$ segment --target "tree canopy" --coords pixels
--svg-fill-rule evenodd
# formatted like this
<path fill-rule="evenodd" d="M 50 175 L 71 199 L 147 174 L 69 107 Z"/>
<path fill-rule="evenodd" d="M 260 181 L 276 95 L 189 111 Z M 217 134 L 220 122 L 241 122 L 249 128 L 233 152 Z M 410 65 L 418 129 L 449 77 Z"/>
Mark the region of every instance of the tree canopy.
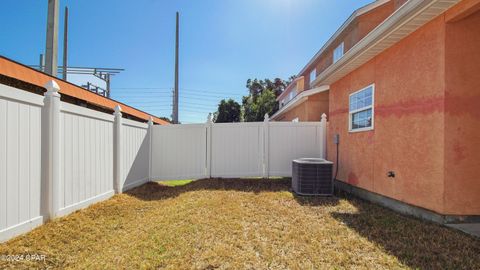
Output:
<path fill-rule="evenodd" d="M 214 112 L 213 121 L 217 123 L 236 122 L 242 121 L 249 122 L 256 122 L 264 120 L 264 116 L 267 112 L 271 117 L 279 108 L 276 99 L 295 78 L 295 76 L 291 76 L 288 80 L 283 80 L 279 78 L 259 80 L 260 79 L 248 79 L 246 83 L 246 87 L 248 90 L 248 95 L 242 97 L 242 105 L 239 104 L 232 99 L 220 101 L 217 112 Z"/>
<path fill-rule="evenodd" d="M 242 100 L 243 114 L 243 120 L 246 122 L 264 121 L 264 116 L 267 112 L 271 117 L 279 108 L 276 99 L 285 89 L 294 77 L 293 76 L 286 81 L 279 78 L 259 80 L 257 78 L 247 80 L 246 86 L 249 92 L 249 96 L 244 96 Z"/>
<path fill-rule="evenodd" d="M 221 123 L 240 122 L 241 111 L 241 107 L 239 103 L 238 103 L 232 99 L 227 99 L 229 100 L 222 99 L 219 104 L 218 107 L 217 112 L 214 113 L 213 120 L 216 123 Z"/>

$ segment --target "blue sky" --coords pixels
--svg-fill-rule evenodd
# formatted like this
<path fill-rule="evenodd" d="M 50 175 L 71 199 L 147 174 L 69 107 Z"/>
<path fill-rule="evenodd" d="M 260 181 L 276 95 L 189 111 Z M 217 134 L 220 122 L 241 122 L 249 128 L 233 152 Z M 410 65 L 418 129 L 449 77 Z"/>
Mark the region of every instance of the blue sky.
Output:
<path fill-rule="evenodd" d="M 61 12 L 60 38 L 63 34 L 63 7 L 69 5 L 69 65 L 125 68 L 124 72 L 115 77 L 112 82 L 113 98 L 158 116 L 171 116 L 171 90 L 173 86 L 175 18 L 175 12 L 179 10 L 181 18 L 180 53 L 180 120 L 185 123 L 204 122 L 209 112 L 215 111 L 219 100 L 223 98 L 232 98 L 240 102 L 241 96 L 248 94 L 245 85 L 248 78 L 286 78 L 299 72 L 303 67 L 354 10 L 372 1 L 369 0 L 344 0 L 338 1 L 322 0 L 109 0 L 60 0 Z M 46 28 L 47 0 L 2 0 L 0 12 L 0 54 L 25 64 L 38 64 L 39 53 L 44 53 Z M 62 47 L 59 43 L 59 64 L 61 64 Z M 77 84 L 80 79 L 71 77 Z"/>

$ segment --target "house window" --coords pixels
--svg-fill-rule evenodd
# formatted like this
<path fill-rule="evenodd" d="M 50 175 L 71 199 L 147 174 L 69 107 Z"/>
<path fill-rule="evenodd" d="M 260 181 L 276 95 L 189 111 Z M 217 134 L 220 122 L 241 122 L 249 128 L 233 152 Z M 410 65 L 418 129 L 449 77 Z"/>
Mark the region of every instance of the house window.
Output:
<path fill-rule="evenodd" d="M 313 82 L 316 78 L 316 69 L 313 69 L 310 73 L 310 86 L 311 86 Z"/>
<path fill-rule="evenodd" d="M 357 131 L 372 130 L 374 125 L 374 84 L 371 85 L 356 92 L 351 94 L 349 97 L 349 130 L 352 132 Z"/>
<path fill-rule="evenodd" d="M 296 89 L 292 89 L 290 93 L 289 94 L 289 101 L 295 98 L 296 94 Z"/>
<path fill-rule="evenodd" d="M 340 45 L 335 48 L 333 55 L 333 62 L 335 63 L 343 57 L 344 53 L 344 43 L 343 41 Z"/>

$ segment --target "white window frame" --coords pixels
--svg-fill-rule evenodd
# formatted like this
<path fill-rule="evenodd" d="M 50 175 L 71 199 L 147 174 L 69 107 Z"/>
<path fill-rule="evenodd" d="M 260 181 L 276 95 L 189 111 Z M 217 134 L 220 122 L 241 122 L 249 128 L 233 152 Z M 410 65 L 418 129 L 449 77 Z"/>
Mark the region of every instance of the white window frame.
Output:
<path fill-rule="evenodd" d="M 342 42 L 334 49 L 333 54 L 333 63 L 335 63 L 341 59 L 344 55 L 344 42 Z M 341 51 L 341 55 L 337 57 L 336 58 L 336 53 L 338 52 Z"/>
<path fill-rule="evenodd" d="M 373 83 L 357 91 L 350 94 L 348 100 L 348 112 L 349 110 L 348 124 L 349 132 L 351 133 L 367 131 L 370 131 L 374 129 L 374 122 L 375 124 L 374 118 L 375 114 L 374 110 L 375 94 L 375 84 Z M 371 87 L 372 89 L 372 101 L 371 105 L 367 106 L 351 111 L 350 108 L 350 97 L 369 88 Z M 368 109 L 371 109 L 371 126 L 369 127 L 352 129 L 352 117 L 355 113 L 363 111 Z"/>
<path fill-rule="evenodd" d="M 309 77 L 310 75 L 309 81 L 310 87 L 311 85 L 315 80 L 316 78 L 316 68 L 311 71 Z"/>

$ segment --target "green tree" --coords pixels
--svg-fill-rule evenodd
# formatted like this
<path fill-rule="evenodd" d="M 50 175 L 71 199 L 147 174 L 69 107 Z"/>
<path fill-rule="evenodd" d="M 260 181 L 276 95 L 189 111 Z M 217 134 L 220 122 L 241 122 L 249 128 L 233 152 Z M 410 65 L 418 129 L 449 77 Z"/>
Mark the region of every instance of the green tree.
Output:
<path fill-rule="evenodd" d="M 222 99 L 219 104 L 217 112 L 214 113 L 213 117 L 213 121 L 216 123 L 221 123 L 240 122 L 241 108 L 240 104 L 238 103 L 232 99 L 227 99 L 229 100 Z"/>
<path fill-rule="evenodd" d="M 167 117 L 159 117 L 160 119 L 165 121 L 169 123 L 172 123 L 171 119 Z"/>
<path fill-rule="evenodd" d="M 243 97 L 243 118 L 245 122 L 256 122 L 264 120 L 264 116 L 267 112 L 270 115 L 274 114 L 278 109 L 278 102 L 276 101 L 276 97 L 273 90 L 268 89 L 263 91 L 255 98 L 251 96 L 247 96 Z"/>
<path fill-rule="evenodd" d="M 248 90 L 248 95 L 243 97 L 241 106 L 233 100 L 222 100 L 219 104 L 218 110 L 213 114 L 213 121 L 218 123 L 227 122 L 237 122 L 241 121 L 250 122 L 264 121 L 264 116 L 267 112 L 270 116 L 279 110 L 276 99 L 295 78 L 295 76 L 291 76 L 288 80 L 285 80 L 278 78 L 272 80 L 268 79 L 260 80 L 256 78 L 247 80 L 246 87 Z"/>
<path fill-rule="evenodd" d="M 242 115 L 245 122 L 263 121 L 265 113 L 272 115 L 278 110 L 278 103 L 276 99 L 285 89 L 292 80 L 293 76 L 287 81 L 277 78 L 272 80 L 268 79 L 260 80 L 256 79 L 248 79 L 246 86 L 249 92 L 249 96 L 244 96 L 242 100 Z"/>

